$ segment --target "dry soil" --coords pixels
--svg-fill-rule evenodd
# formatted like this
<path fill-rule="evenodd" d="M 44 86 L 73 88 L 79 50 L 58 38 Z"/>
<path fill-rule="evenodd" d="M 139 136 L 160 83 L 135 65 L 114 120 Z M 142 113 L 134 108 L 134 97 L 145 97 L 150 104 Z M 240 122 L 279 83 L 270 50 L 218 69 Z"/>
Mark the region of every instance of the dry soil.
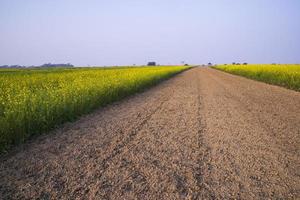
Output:
<path fill-rule="evenodd" d="M 40 136 L 0 157 L 0 199 L 300 199 L 300 93 L 294 91 L 232 75 L 209 68 L 198 67 L 187 71 L 148 90 L 101 109 L 73 123 L 69 123 L 47 135 Z"/>

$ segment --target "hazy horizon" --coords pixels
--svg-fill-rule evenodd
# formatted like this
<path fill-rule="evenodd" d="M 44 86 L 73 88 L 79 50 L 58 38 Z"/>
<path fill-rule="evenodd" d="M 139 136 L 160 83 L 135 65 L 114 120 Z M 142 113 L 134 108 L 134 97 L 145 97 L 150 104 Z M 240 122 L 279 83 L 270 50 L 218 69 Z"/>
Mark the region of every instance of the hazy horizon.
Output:
<path fill-rule="evenodd" d="M 0 0 L 0 25 L 1 29 L 0 42 L 0 65 L 40 65 L 46 63 L 71 63 L 77 66 L 145 65 L 148 61 L 154 61 L 162 65 L 173 64 L 179 64 L 183 61 L 190 64 L 202 64 L 210 62 L 218 64 L 236 62 L 261 63 L 300 63 L 300 0 L 246 0 L 242 1 L 228 0 L 220 1 L 216 0 L 204 1 L 189 0 L 185 1 L 174 0 L 164 1 L 155 0 L 143 1 L 133 0 L 123 1 L 117 0 L 113 1 L 91 0 L 82 1 L 76 0 L 28 0 L 24 1 L 12 0 Z"/>

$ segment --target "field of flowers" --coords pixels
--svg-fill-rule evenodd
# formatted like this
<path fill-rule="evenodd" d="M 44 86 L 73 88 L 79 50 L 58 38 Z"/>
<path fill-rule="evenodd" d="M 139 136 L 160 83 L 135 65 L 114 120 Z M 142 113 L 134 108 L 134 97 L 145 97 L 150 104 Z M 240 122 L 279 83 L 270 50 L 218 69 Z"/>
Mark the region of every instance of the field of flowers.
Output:
<path fill-rule="evenodd" d="M 139 91 L 175 74 L 187 69 L 187 67 L 177 66 L 169 66 L 167 67 L 139 67 L 105 68 L 73 68 L 39 69 L 18 69 L 0 70 L 0 152 L 8 148 L 8 147 L 22 142 L 30 137 L 31 135 L 38 134 L 48 131 L 65 122 L 74 120 L 79 116 L 90 112 L 96 108 L 120 99 L 128 95 Z"/>
<path fill-rule="evenodd" d="M 268 83 L 285 87 L 291 89 L 295 90 L 300 91 L 300 65 L 285 65 L 282 64 L 278 65 L 219 65 L 214 68 L 218 69 L 234 74 L 243 76 L 260 81 L 262 81 Z"/>

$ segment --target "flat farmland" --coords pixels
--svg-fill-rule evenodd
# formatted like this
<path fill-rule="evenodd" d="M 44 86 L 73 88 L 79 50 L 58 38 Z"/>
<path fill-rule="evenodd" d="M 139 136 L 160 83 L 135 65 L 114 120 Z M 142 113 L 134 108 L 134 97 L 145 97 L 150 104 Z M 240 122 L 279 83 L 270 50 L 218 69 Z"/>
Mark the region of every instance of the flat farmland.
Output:
<path fill-rule="evenodd" d="M 188 68 L 180 66 L 165 66 L 163 67 L 130 67 L 108 68 L 43 68 L 37 69 L 33 68 L 29 69 L 0 69 L 0 137 L 0 152 L 13 145 L 20 144 L 33 135 L 40 134 L 48 131 L 65 122 L 74 121 L 79 116 L 90 112 L 96 108 L 118 100 L 136 92 L 140 91 Z"/>
<path fill-rule="evenodd" d="M 250 65 L 221 65 L 214 67 L 217 69 L 230 73 L 247 77 L 256 80 L 265 82 L 271 84 L 282 86 L 291 89 L 295 90 L 300 91 L 300 66 L 299 64 L 295 65 L 291 64 L 270 64 L 268 65 L 264 64 L 256 65 L 252 64 Z"/>
<path fill-rule="evenodd" d="M 206 67 L 196 67 L 179 74 L 145 91 L 131 96 L 104 107 L 100 108 L 76 121 L 67 123 L 48 134 L 40 136 L 21 145 L 0 157 L 0 197 L 4 199 L 202 199 L 296 199 L 300 197 L 300 111 L 300 92 L 259 82 Z"/>

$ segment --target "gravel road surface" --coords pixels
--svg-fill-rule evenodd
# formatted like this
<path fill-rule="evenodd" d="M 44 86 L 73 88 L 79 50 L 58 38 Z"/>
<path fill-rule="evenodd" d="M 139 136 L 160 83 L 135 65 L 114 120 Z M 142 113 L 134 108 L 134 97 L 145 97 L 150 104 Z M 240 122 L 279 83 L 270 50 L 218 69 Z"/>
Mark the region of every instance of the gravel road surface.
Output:
<path fill-rule="evenodd" d="M 130 97 L 101 109 L 73 123 L 69 123 L 47 135 L 40 136 L 16 148 L 9 153 L 0 157 L 0 199 L 300 199 L 300 93 L 243 78 L 205 67 L 198 67 L 184 72 L 144 92 Z"/>

